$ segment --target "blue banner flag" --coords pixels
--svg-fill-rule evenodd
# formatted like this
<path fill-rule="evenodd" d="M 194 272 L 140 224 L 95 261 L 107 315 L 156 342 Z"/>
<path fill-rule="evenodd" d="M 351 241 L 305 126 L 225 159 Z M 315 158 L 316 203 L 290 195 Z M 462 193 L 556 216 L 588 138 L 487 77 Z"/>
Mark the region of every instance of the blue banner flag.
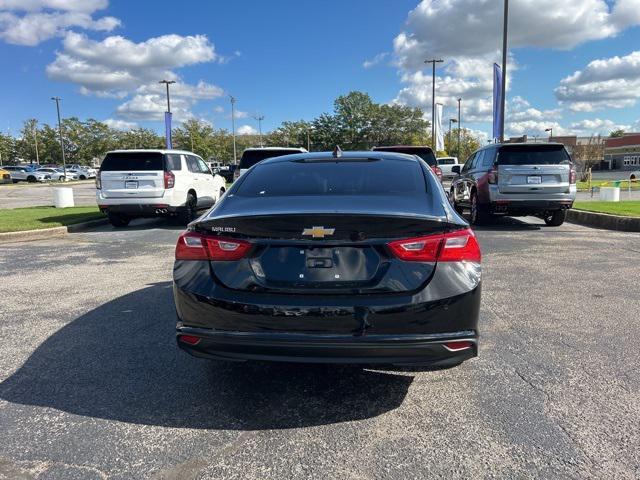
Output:
<path fill-rule="evenodd" d="M 501 68 L 498 64 L 494 63 L 494 67 L 493 74 L 494 72 L 493 85 L 493 136 L 494 140 L 502 138 L 503 134 L 503 127 L 501 107 L 502 101 L 502 88 L 503 76 Z"/>
<path fill-rule="evenodd" d="M 172 116 L 171 112 L 165 112 L 165 128 L 166 144 L 166 148 L 168 149 L 172 149 L 171 127 L 171 122 Z"/>

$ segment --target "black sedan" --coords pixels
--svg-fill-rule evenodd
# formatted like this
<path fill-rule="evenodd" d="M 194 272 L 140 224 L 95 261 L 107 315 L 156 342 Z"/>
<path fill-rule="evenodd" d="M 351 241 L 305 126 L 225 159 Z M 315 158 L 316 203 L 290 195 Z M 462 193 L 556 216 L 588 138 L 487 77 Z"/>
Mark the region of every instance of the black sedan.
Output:
<path fill-rule="evenodd" d="M 448 368 L 478 355 L 478 321 L 481 293 L 481 253 L 475 236 L 463 219 L 452 209 L 441 186 L 429 166 L 417 156 L 380 152 L 339 152 L 307 153 L 274 158 L 259 163 L 244 174 L 213 209 L 190 225 L 177 241 L 174 271 L 174 294 L 178 318 L 177 341 L 179 347 L 198 357 L 233 360 L 420 365 Z"/>

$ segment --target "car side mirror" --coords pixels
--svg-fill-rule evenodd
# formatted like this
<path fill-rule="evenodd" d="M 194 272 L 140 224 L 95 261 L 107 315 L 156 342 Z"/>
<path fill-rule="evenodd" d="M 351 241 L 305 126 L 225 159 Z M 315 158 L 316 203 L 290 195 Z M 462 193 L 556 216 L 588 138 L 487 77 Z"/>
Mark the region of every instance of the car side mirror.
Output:
<path fill-rule="evenodd" d="M 460 165 L 453 165 L 451 169 L 452 173 L 454 173 L 458 175 L 460 175 L 461 171 L 461 169 Z"/>

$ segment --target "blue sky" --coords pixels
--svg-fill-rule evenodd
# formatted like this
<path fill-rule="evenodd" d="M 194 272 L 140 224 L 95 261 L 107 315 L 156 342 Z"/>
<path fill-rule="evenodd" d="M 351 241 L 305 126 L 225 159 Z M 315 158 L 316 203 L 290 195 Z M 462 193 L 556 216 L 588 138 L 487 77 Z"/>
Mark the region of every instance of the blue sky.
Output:
<path fill-rule="evenodd" d="M 5 67 L 0 83 L 3 92 L 1 130 L 16 132 L 27 117 L 54 124 L 55 111 L 51 95 L 63 97 L 63 115 L 106 120 L 123 128 L 139 125 L 159 129 L 165 99 L 155 82 L 166 75 L 177 79 L 174 111 L 177 119 L 193 116 L 206 119 L 218 127 L 230 127 L 228 93 L 237 97 L 238 125 L 246 131 L 257 126 L 253 114 L 265 114 L 264 129 L 276 127 L 282 120 L 310 119 L 331 109 L 334 98 L 351 90 L 367 91 L 378 102 L 396 102 L 430 108 L 431 76 L 421 68 L 421 59 L 436 55 L 448 61 L 438 72 L 439 100 L 445 104 L 445 116 L 454 115 L 455 97 L 463 96 L 463 124 L 479 132 L 490 133 L 491 64 L 500 58 L 501 2 L 494 0 L 399 0 L 207 2 L 187 0 L 165 6 L 150 1 L 96 0 L 0 0 L 0 48 Z M 542 135 L 545 126 L 554 126 L 554 133 L 607 133 L 614 128 L 639 129 L 640 55 L 633 47 L 640 45 L 640 0 L 563 0 L 512 0 L 512 70 L 507 131 L 512 134 Z"/>

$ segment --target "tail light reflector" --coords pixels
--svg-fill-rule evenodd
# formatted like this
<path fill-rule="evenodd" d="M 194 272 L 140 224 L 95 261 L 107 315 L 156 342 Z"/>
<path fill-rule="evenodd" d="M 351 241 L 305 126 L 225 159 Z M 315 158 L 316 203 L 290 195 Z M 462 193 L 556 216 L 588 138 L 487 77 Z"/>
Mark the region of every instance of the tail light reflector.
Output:
<path fill-rule="evenodd" d="M 205 235 L 194 231 L 186 231 L 179 238 L 176 245 L 175 256 L 176 260 L 199 260 L 222 261 L 231 261 L 238 260 L 246 256 L 252 247 L 251 243 L 242 240 L 225 238 Z"/>
<path fill-rule="evenodd" d="M 395 241 L 387 245 L 397 258 L 406 261 L 431 262 L 457 262 L 462 261 L 481 262 L 481 251 L 475 235 L 472 230 L 468 229 L 442 234 L 437 234 L 421 237 Z"/>
<path fill-rule="evenodd" d="M 450 341 L 452 342 L 447 342 L 443 344 L 449 351 L 454 352 L 461 351 L 469 349 L 473 347 L 473 342 L 469 341 Z"/>
<path fill-rule="evenodd" d="M 193 346 L 197 345 L 200 342 L 201 338 L 196 336 L 188 335 L 179 335 L 178 339 L 182 342 Z"/>
<path fill-rule="evenodd" d="M 175 176 L 172 171 L 165 171 L 164 174 L 164 188 L 169 189 L 169 188 L 173 188 L 175 184 Z"/>
<path fill-rule="evenodd" d="M 575 169 L 576 168 L 571 167 L 570 172 L 570 184 L 576 184 L 577 178 L 577 173 Z"/>
<path fill-rule="evenodd" d="M 489 184 L 497 184 L 498 182 L 498 171 L 497 169 L 494 165 L 488 172 L 488 180 L 487 180 Z"/>
<path fill-rule="evenodd" d="M 432 166 L 434 167 L 431 167 L 434 173 L 438 178 L 438 179 L 442 180 L 442 172 L 441 168 L 437 166 Z"/>

